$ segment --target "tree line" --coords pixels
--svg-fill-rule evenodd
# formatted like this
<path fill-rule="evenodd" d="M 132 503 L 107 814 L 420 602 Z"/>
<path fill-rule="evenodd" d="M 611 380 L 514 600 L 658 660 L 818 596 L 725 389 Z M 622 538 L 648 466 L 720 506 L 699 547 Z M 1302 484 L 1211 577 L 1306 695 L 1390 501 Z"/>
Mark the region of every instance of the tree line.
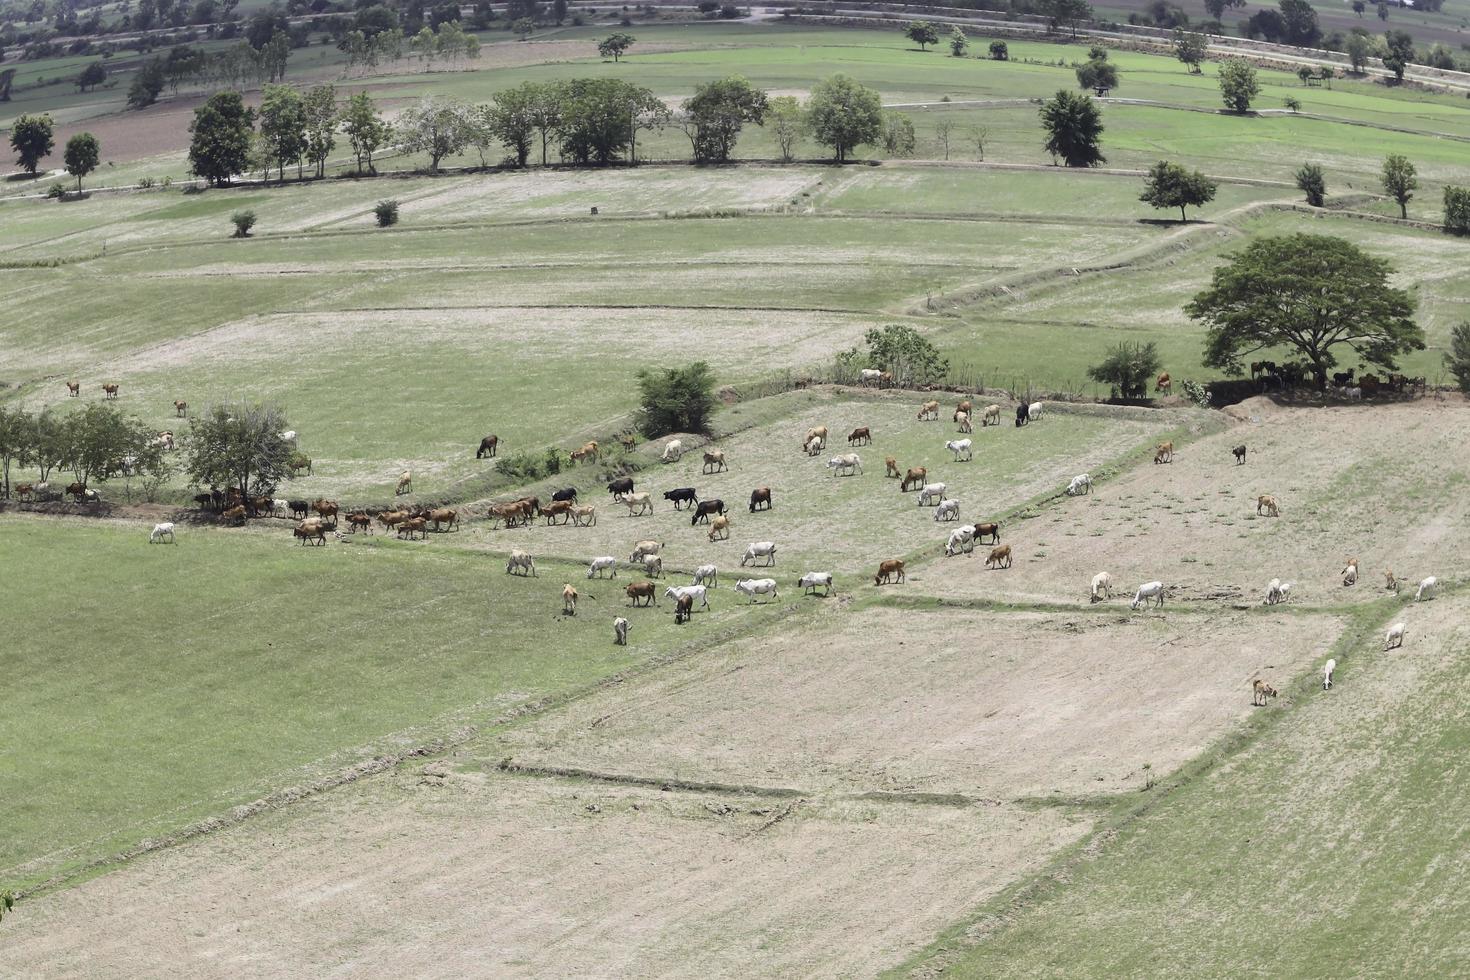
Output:
<path fill-rule="evenodd" d="M 129 494 L 135 477 L 149 500 L 174 471 L 163 443 L 158 440 L 158 433 L 136 417 L 127 416 L 113 406 L 95 403 L 65 414 L 47 409 L 35 414 L 0 404 L 0 481 L 7 499 L 12 493 L 12 468 L 35 467 L 38 483 L 50 480 L 54 472 L 69 473 L 78 483 L 89 485 L 120 477 L 127 481 Z"/>

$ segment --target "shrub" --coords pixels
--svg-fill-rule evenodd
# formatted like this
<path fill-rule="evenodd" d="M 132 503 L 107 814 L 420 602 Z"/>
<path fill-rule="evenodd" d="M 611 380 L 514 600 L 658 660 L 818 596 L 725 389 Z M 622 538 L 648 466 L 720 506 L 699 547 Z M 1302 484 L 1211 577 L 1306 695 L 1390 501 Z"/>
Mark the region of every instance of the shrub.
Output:
<path fill-rule="evenodd" d="M 542 452 L 518 451 L 507 455 L 501 458 L 497 467 L 498 471 L 518 483 L 528 483 L 537 481 L 560 472 L 565 468 L 567 459 L 561 450 L 555 447 L 549 447 Z"/>
<path fill-rule="evenodd" d="M 742 15 L 738 7 L 732 3 L 726 3 L 721 7 L 719 16 L 723 19 L 736 19 L 741 17 Z"/>
<path fill-rule="evenodd" d="M 60 183 L 53 183 L 48 189 L 46 195 L 47 199 L 65 199 L 67 192 L 66 186 Z"/>
<path fill-rule="evenodd" d="M 1325 177 L 1322 166 L 1314 163 L 1306 163 L 1296 172 L 1296 186 L 1305 193 L 1308 204 L 1314 207 L 1322 207 L 1326 196 Z"/>
<path fill-rule="evenodd" d="M 990 43 L 989 48 L 989 53 L 992 60 L 1004 61 L 1008 60 L 1008 47 L 1005 41 L 995 41 Z"/>
<path fill-rule="evenodd" d="M 251 210 L 245 210 L 232 213 L 231 220 L 236 229 L 234 237 L 241 238 L 249 237 L 250 232 L 256 222 L 256 214 Z"/>
<path fill-rule="evenodd" d="M 714 393 L 715 379 L 708 364 L 700 360 L 683 369 L 641 370 L 637 376 L 641 396 L 642 416 L 640 428 L 647 434 L 654 436 L 669 432 L 685 432 L 698 433 L 706 431 L 716 404 Z"/>
<path fill-rule="evenodd" d="M 1450 349 L 1444 355 L 1445 366 L 1455 378 L 1460 391 L 1470 393 L 1470 321 L 1462 321 L 1452 328 Z"/>
<path fill-rule="evenodd" d="M 1200 408 L 1210 408 L 1212 404 L 1211 395 L 1207 387 L 1195 381 L 1186 379 L 1181 381 L 1181 388 L 1186 398 Z"/>
<path fill-rule="evenodd" d="M 389 199 L 378 202 L 374 209 L 378 225 L 382 227 L 389 227 L 397 223 L 399 214 L 399 202 L 394 199 Z"/>
<path fill-rule="evenodd" d="M 139 179 L 138 187 L 142 189 L 151 189 L 155 184 L 153 177 L 145 176 Z"/>
<path fill-rule="evenodd" d="M 1444 187 L 1444 231 L 1456 234 L 1470 234 L 1470 188 L 1448 186 Z"/>
<path fill-rule="evenodd" d="M 1088 368 L 1088 375 L 1096 382 L 1109 384 L 1113 397 L 1141 398 L 1146 396 L 1149 382 L 1159 370 L 1162 363 L 1154 341 L 1150 341 L 1142 344 L 1126 341 L 1110 348 L 1106 359 L 1101 364 Z"/>

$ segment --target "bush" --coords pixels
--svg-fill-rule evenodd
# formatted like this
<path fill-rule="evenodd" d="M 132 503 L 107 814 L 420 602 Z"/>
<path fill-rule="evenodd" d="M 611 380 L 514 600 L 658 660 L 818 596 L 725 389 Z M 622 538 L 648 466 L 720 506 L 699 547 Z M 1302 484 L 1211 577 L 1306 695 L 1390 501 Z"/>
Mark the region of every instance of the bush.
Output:
<path fill-rule="evenodd" d="M 64 199 L 67 193 L 67 189 L 65 185 L 60 183 L 53 183 L 48 189 L 46 195 L 47 199 Z"/>
<path fill-rule="evenodd" d="M 874 328 L 867 331 L 865 339 L 868 349 L 865 355 L 854 347 L 837 358 L 844 374 L 856 375 L 859 369 L 866 367 L 889 371 L 897 385 L 907 387 L 943 380 L 949 368 L 948 360 L 941 357 L 932 342 L 907 325 L 889 324 L 880 329 Z"/>
<path fill-rule="evenodd" d="M 723 19 L 736 19 L 741 17 L 742 15 L 738 7 L 732 3 L 726 3 L 721 7 L 719 16 Z"/>
<path fill-rule="evenodd" d="M 151 189 L 155 184 L 154 178 L 147 176 L 145 176 L 139 179 L 138 185 L 140 189 Z"/>
<path fill-rule="evenodd" d="M 1448 186 L 1444 187 L 1444 231 L 1456 234 L 1470 234 L 1470 188 Z"/>
<path fill-rule="evenodd" d="M 992 60 L 1003 61 L 1008 60 L 1008 47 L 1005 41 L 995 41 L 990 43 L 989 48 L 989 53 Z"/>
<path fill-rule="evenodd" d="M 399 214 L 399 202 L 394 199 L 379 201 L 374 209 L 378 225 L 382 227 L 389 227 L 397 223 Z"/>
<path fill-rule="evenodd" d="M 1211 395 L 1207 387 L 1195 381 L 1186 379 L 1181 382 L 1181 388 L 1186 398 L 1200 408 L 1210 408 L 1212 404 Z"/>
<path fill-rule="evenodd" d="M 1306 163 L 1296 172 L 1296 186 L 1305 193 L 1308 204 L 1314 207 L 1323 207 L 1326 193 L 1324 169 L 1319 165 L 1312 163 Z"/>
<path fill-rule="evenodd" d="M 701 361 L 682 369 L 666 369 L 661 371 L 641 370 L 637 376 L 641 398 L 642 418 L 640 427 L 646 435 L 655 436 L 670 432 L 702 433 L 706 431 L 716 404 L 714 395 L 715 379 L 708 364 Z"/>
<path fill-rule="evenodd" d="M 1142 344 L 1126 341 L 1110 348 L 1106 359 L 1100 364 L 1088 369 L 1088 374 L 1094 381 L 1109 385 L 1113 397 L 1136 399 L 1146 397 L 1149 382 L 1159 370 L 1162 363 L 1154 341 L 1150 341 Z"/>
<path fill-rule="evenodd" d="M 236 229 L 234 237 L 241 238 L 249 237 L 250 232 L 256 222 L 256 214 L 251 210 L 233 212 L 231 219 Z"/>
<path fill-rule="evenodd" d="M 539 454 L 529 451 L 518 451 L 501 457 L 497 467 L 498 471 L 518 483 L 528 483 L 537 481 L 560 472 L 566 467 L 567 459 L 561 450 L 555 447 L 549 447 Z"/>
<path fill-rule="evenodd" d="M 1445 366 L 1455 378 L 1458 386 L 1462 392 L 1470 393 L 1470 321 L 1462 321 L 1452 328 L 1450 349 L 1444 355 Z"/>

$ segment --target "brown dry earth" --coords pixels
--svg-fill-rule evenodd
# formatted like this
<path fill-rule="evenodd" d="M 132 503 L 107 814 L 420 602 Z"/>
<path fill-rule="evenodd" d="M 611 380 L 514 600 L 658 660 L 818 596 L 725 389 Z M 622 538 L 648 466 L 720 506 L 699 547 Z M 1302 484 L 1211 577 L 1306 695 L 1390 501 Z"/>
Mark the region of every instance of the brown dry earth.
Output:
<path fill-rule="evenodd" d="M 1168 585 L 1170 602 L 1216 598 L 1259 603 L 1271 578 L 1293 583 L 1291 602 L 1317 606 L 1381 598 L 1386 569 L 1412 582 L 1455 568 L 1470 530 L 1470 495 L 1446 491 L 1464 484 L 1470 465 L 1470 409 L 1461 401 L 1420 400 L 1403 404 L 1289 409 L 1257 397 L 1234 409 L 1245 421 L 1222 433 L 1180 447 L 1172 464 L 1143 464 L 1097 486 L 1095 494 L 1065 501 L 1006 528 L 1006 539 L 1016 551 L 1012 569 L 977 575 L 968 556 L 951 559 L 930 570 L 923 587 L 937 595 L 1072 602 L 1087 598 L 1091 576 L 1106 569 L 1127 595 L 1113 602 L 1126 605 L 1139 583 L 1160 579 Z M 1348 556 L 1361 560 L 1358 585 L 1344 589 L 1339 575 Z M 1281 505 L 1279 518 L 1256 516 L 1257 495 L 1273 494 Z M 1246 465 L 1236 466 L 1230 448 L 1243 443 L 1249 448 Z"/>

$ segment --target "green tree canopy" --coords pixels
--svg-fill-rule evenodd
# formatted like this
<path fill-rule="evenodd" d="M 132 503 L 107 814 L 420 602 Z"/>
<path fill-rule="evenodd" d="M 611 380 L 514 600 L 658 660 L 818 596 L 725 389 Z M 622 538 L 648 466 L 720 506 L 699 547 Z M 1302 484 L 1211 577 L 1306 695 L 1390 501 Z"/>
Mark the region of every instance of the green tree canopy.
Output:
<path fill-rule="evenodd" d="M 877 143 L 881 139 L 883 128 L 883 110 L 879 94 L 843 74 L 835 74 L 818 83 L 813 89 L 807 104 L 807 121 L 812 136 L 819 143 L 832 147 L 838 162 L 844 162 L 857 146 Z"/>
<path fill-rule="evenodd" d="M 1384 66 L 1394 72 L 1396 79 L 1402 81 L 1407 65 L 1414 60 L 1415 54 L 1412 36 L 1402 30 L 1390 30 L 1385 32 L 1383 39 L 1385 48 L 1382 58 Z"/>
<path fill-rule="evenodd" d="M 854 347 L 841 356 L 840 360 L 852 371 L 866 366 L 891 372 L 897 384 L 903 387 L 941 381 L 949 370 L 948 360 L 942 357 L 933 343 L 912 327 L 900 324 L 890 324 L 880 328 L 869 329 L 865 334 L 866 352 Z"/>
<path fill-rule="evenodd" d="M 1145 174 L 1145 188 L 1139 199 L 1157 209 L 1179 208 L 1182 221 L 1187 221 L 1186 206 L 1200 207 L 1214 199 L 1218 183 L 1198 171 L 1190 171 L 1182 166 L 1161 160 Z"/>
<path fill-rule="evenodd" d="M 1207 53 L 1207 39 L 1203 34 L 1177 29 L 1173 35 L 1176 59 L 1189 66 L 1191 73 L 1199 73 L 1201 65 Z"/>
<path fill-rule="evenodd" d="M 1295 176 L 1297 187 L 1304 192 L 1308 204 L 1314 207 L 1320 207 L 1324 205 L 1326 191 L 1324 170 L 1320 165 L 1308 162 L 1303 164 Z"/>
<path fill-rule="evenodd" d="M 1252 100 L 1260 91 L 1254 67 L 1247 61 L 1237 58 L 1230 58 L 1221 64 L 1218 77 L 1219 85 L 1225 106 L 1233 112 L 1244 113 L 1248 111 Z"/>
<path fill-rule="evenodd" d="M 228 91 L 214 94 L 197 110 L 191 124 L 190 165 L 193 173 L 216 185 L 228 184 L 233 175 L 245 172 L 249 164 L 254 118 L 254 110 L 246 107 L 239 93 Z"/>
<path fill-rule="evenodd" d="M 17 163 L 31 175 L 35 176 L 40 161 L 52 152 L 54 145 L 52 118 L 47 114 L 39 115 L 20 115 L 12 125 L 9 141 L 17 156 Z"/>
<path fill-rule="evenodd" d="M 1103 362 L 1088 369 L 1088 375 L 1092 380 L 1109 385 L 1113 397 L 1133 399 L 1146 397 L 1149 382 L 1161 368 L 1161 359 L 1154 341 L 1142 343 L 1126 341 L 1109 348 L 1107 356 Z"/>
<path fill-rule="evenodd" d="M 926 50 L 927 45 L 936 44 L 939 39 L 938 31 L 934 25 L 926 20 L 910 21 L 903 30 L 903 35 L 917 44 L 922 50 Z"/>
<path fill-rule="evenodd" d="M 85 92 L 90 88 L 94 88 L 104 83 L 107 77 L 106 67 L 102 61 L 94 61 L 87 64 L 77 78 L 76 83 L 81 92 Z"/>
<path fill-rule="evenodd" d="M 1185 308 L 1186 315 L 1208 326 L 1204 364 L 1235 374 L 1242 374 L 1242 359 L 1257 351 L 1284 346 L 1299 352 L 1311 365 L 1318 387 L 1325 387 L 1329 371 L 1337 362 L 1335 349 L 1345 344 L 1367 362 L 1395 371 L 1398 354 L 1425 348 L 1423 332 L 1412 318 L 1416 303 L 1406 291 L 1389 286 L 1390 265 L 1343 239 L 1327 236 L 1295 234 L 1257 239 L 1214 272 L 1211 286 L 1194 297 Z"/>
<path fill-rule="evenodd" d="M 729 160 L 744 123 L 763 124 L 769 107 L 767 94 L 740 75 L 696 85 L 694 96 L 684 102 L 685 127 L 691 139 L 694 161 L 699 162 L 725 162 Z"/>
<path fill-rule="evenodd" d="M 1402 154 L 1390 154 L 1384 161 L 1381 177 L 1381 181 L 1385 193 L 1394 198 L 1401 208 L 1401 218 L 1407 218 L 1407 203 L 1412 199 L 1414 190 L 1418 189 L 1418 184 L 1415 166 Z"/>
<path fill-rule="evenodd" d="M 1443 355 L 1446 367 L 1455 378 L 1458 386 L 1462 392 L 1470 393 L 1470 321 L 1461 321 L 1452 328 L 1450 349 Z"/>
<path fill-rule="evenodd" d="M 623 54 L 634 44 L 636 39 L 632 35 L 621 32 L 616 32 L 598 42 L 598 51 L 601 58 L 612 57 L 614 61 L 618 62 Z"/>
<path fill-rule="evenodd" d="M 962 28 L 958 25 L 954 25 L 951 30 L 949 37 L 949 44 L 953 57 L 963 57 L 968 49 L 969 43 L 968 37 Z"/>
<path fill-rule="evenodd" d="M 251 494 L 271 494 L 288 475 L 292 448 L 280 435 L 290 429 L 283 411 L 277 405 L 241 403 L 213 405 L 190 418 L 190 434 L 184 445 L 185 469 L 191 485 L 198 487 L 237 486 Z"/>
<path fill-rule="evenodd" d="M 790 162 L 793 158 L 794 147 L 807 128 L 806 114 L 794 96 L 780 96 L 770 99 L 767 119 L 770 132 L 775 139 L 780 150 L 783 161 Z"/>
<path fill-rule="evenodd" d="M 1090 167 L 1107 161 L 1099 149 L 1100 138 L 1104 128 L 1098 108 L 1090 97 L 1063 90 L 1041 107 L 1040 116 L 1046 136 L 1044 147 L 1053 158 L 1062 160 L 1068 167 Z"/>
<path fill-rule="evenodd" d="M 1091 59 L 1086 62 L 1076 66 L 1075 71 L 1080 88 L 1093 90 L 1099 97 L 1118 86 L 1118 71 L 1115 65 L 1103 59 Z"/>
<path fill-rule="evenodd" d="M 574 79 L 556 91 L 563 95 L 558 130 L 563 155 L 579 163 L 606 165 L 625 152 L 632 158 L 637 129 L 645 125 L 661 126 L 671 115 L 668 107 L 647 88 L 616 78 Z"/>
<path fill-rule="evenodd" d="M 365 161 L 368 168 L 372 170 L 372 156 L 390 137 L 391 129 L 382 119 L 370 95 L 366 92 L 359 92 L 350 98 L 340 117 L 343 131 L 352 147 L 357 160 L 357 171 L 362 174 Z"/>
<path fill-rule="evenodd" d="M 706 431 L 716 405 L 714 376 L 708 364 L 700 360 L 684 368 L 640 371 L 637 376 L 642 409 L 641 430 L 651 437 L 673 432 L 701 433 Z"/>
<path fill-rule="evenodd" d="M 100 144 L 96 137 L 88 132 L 82 132 L 71 137 L 67 144 L 64 154 L 64 161 L 67 171 L 77 179 L 77 187 L 80 194 L 82 186 L 82 179 L 97 168 L 100 163 Z"/>
<path fill-rule="evenodd" d="M 267 84 L 264 88 L 259 114 L 259 131 L 270 158 L 277 166 L 279 179 L 284 180 L 284 165 L 301 160 L 307 149 L 305 108 L 300 92 L 290 85 Z"/>
<path fill-rule="evenodd" d="M 431 172 L 437 172 L 442 158 L 462 152 L 468 145 L 473 134 L 474 122 L 468 106 L 457 100 L 429 96 L 403 112 L 399 118 L 397 135 L 400 144 L 406 152 L 422 152 L 429 156 Z"/>

